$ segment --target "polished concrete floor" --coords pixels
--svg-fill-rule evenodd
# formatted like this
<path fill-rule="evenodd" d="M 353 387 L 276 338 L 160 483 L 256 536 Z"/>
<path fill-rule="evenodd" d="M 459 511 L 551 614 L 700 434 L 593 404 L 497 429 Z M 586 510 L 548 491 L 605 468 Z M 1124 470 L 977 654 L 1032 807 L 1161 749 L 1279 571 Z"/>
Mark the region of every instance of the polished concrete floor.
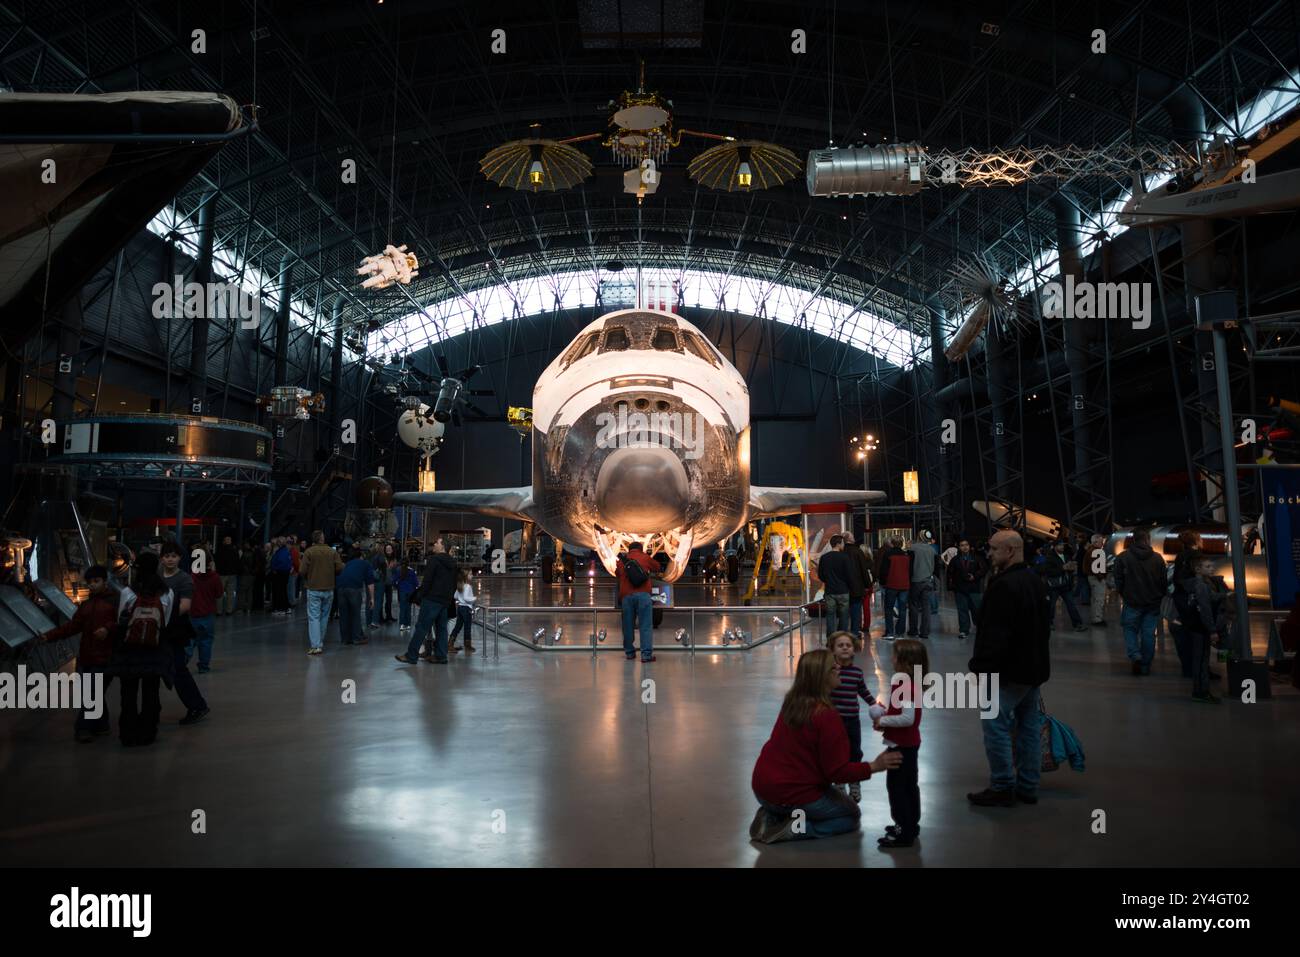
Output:
<path fill-rule="evenodd" d="M 1272 701 L 1213 707 L 1191 703 L 1170 644 L 1162 642 L 1152 676 L 1130 676 L 1116 625 L 1078 635 L 1064 628 L 1054 638 L 1053 678 L 1044 690 L 1048 710 L 1075 728 L 1088 753 L 1086 773 L 1063 769 L 1045 776 L 1039 805 L 973 811 L 963 795 L 988 783 L 978 717 L 968 710 L 926 713 L 921 754 L 922 838 L 913 849 L 882 854 L 874 840 L 889 817 L 883 777 L 863 784 L 863 832 L 827 840 L 760 847 L 746 837 L 755 806 L 748 779 L 793 673 L 784 637 L 749 652 L 665 653 L 647 666 L 616 653 L 546 653 L 505 642 L 485 657 L 454 656 L 448 667 L 398 664 L 396 625 L 374 633 L 369 646 L 341 647 L 332 626 L 325 656 L 307 657 L 303 612 L 290 621 L 247 615 L 220 619 L 213 672 L 198 679 L 213 709 L 209 720 L 189 729 L 175 725 L 184 710 L 164 691 L 164 727 L 152 748 L 122 749 L 114 737 L 76 745 L 68 712 L 0 711 L 0 865 L 747 866 L 1138 866 L 1293 865 L 1300 851 L 1300 693 L 1275 683 Z M 970 649 L 955 636 L 955 613 L 946 606 L 930 647 L 933 670 L 964 670 Z M 484 589 L 497 605 L 569 601 L 569 593 L 511 580 Z M 570 618 L 562 644 L 589 642 L 590 618 Z M 559 615 L 516 617 L 510 629 L 555 628 Z M 878 689 L 889 662 L 864 655 Z M 716 640 L 721 627 L 700 621 L 696 641 Z M 612 616 L 603 617 L 610 648 L 621 641 Z M 196 809 L 205 811 L 207 834 L 191 833 Z M 664 623 L 657 640 L 671 645 L 676 624 Z M 642 703 L 646 677 L 654 679 L 654 703 Z M 757 613 L 740 627 L 771 630 Z M 355 682 L 356 703 L 342 701 L 346 682 Z M 1105 812 L 1105 834 L 1093 832 L 1097 810 Z M 736 595 L 723 589 L 712 600 L 732 602 Z M 888 643 L 874 641 L 875 655 L 888 655 Z M 868 758 L 880 748 L 869 734 Z"/>

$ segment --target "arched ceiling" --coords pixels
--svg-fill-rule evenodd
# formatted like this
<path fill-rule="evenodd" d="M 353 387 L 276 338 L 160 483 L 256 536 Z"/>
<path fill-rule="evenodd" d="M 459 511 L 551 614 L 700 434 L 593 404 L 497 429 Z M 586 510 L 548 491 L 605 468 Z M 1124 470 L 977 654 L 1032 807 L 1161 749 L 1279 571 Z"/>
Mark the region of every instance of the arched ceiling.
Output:
<path fill-rule="evenodd" d="M 580 145 L 595 164 L 594 177 L 571 191 L 533 194 L 500 189 L 479 174 L 478 159 L 496 144 L 528 136 L 533 122 L 554 139 L 604 131 L 607 102 L 636 83 L 638 57 L 645 57 L 646 86 L 673 100 L 676 127 L 779 142 L 801 156 L 828 143 L 920 141 L 933 148 L 1072 142 L 1090 145 L 1188 136 L 1170 120 L 1172 106 L 1199 101 L 1209 122 L 1223 119 L 1295 68 L 1296 3 L 1289 1 L 1223 5 L 1106 0 L 1078 6 L 1043 0 L 974 3 L 702 2 L 698 0 L 448 3 L 431 0 L 334 0 L 294 6 L 242 0 L 218 4 L 34 0 L 0 10 L 0 82 L 19 90 L 217 89 L 258 108 L 259 132 L 222 152 L 176 201 L 177 230 L 186 232 L 205 189 L 220 189 L 217 243 L 269 276 L 288 252 L 300 294 L 324 312 L 337 292 L 347 296 L 349 321 L 373 327 L 484 287 L 622 260 L 661 269 L 695 269 L 763 278 L 847 302 L 924 334 L 926 302 L 952 294 L 950 268 L 962 257 L 981 250 L 1011 269 L 1056 240 L 1046 194 L 1024 189 L 930 189 L 911 197 L 811 199 L 801 177 L 777 189 L 734 194 L 709 190 L 686 178 L 685 164 L 711 142 L 686 137 L 663 166 L 662 185 L 642 206 L 621 191 L 621 169 L 596 142 Z M 408 244 L 422 259 L 420 278 L 408 288 L 360 292 L 354 266 L 390 241 Z M 1078 179 L 1062 187 L 1085 210 L 1096 211 L 1124 184 Z M 1089 51 L 1095 29 L 1106 30 L 1107 54 Z M 807 32 L 807 53 L 791 52 L 791 31 Z M 356 160 L 357 183 L 342 182 L 341 163 Z M 496 29 L 505 30 L 506 53 L 490 51 Z M 194 30 L 203 30 L 206 50 L 194 52 Z"/>

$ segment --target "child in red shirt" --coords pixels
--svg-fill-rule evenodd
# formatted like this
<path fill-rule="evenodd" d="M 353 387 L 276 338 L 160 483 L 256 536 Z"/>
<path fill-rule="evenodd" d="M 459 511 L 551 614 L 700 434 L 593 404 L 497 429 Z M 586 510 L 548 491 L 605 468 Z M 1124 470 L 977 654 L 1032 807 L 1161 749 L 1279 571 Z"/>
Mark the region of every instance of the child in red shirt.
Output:
<path fill-rule="evenodd" d="M 877 841 L 881 849 L 912 846 L 919 833 L 920 801 L 918 778 L 918 758 L 920 742 L 921 698 L 922 689 L 914 686 L 914 670 L 919 666 L 922 675 L 928 673 L 928 653 L 922 641 L 908 639 L 899 641 L 894 645 L 893 661 L 894 675 L 891 684 L 888 707 L 883 709 L 878 705 L 872 707 L 873 727 L 881 732 L 891 751 L 898 752 L 903 759 L 898 767 L 888 770 L 886 783 L 894 825 L 886 826 L 886 835 Z"/>

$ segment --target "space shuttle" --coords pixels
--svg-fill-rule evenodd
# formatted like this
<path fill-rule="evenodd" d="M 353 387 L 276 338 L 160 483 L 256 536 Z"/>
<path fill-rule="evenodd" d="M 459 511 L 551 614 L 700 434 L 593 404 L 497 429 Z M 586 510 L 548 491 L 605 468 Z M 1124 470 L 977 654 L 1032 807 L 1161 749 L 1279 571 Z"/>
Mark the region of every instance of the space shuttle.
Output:
<path fill-rule="evenodd" d="M 683 573 L 693 548 L 720 542 L 753 520 L 798 513 L 803 505 L 831 503 L 858 504 L 884 499 L 884 492 L 843 489 L 783 488 L 751 485 L 749 393 L 742 376 L 693 324 L 670 312 L 628 308 L 606 314 L 584 328 L 539 377 L 533 396 L 532 485 L 513 488 L 398 493 L 396 503 L 452 512 L 472 512 L 536 523 L 558 540 L 594 549 L 608 572 L 615 574 L 617 557 L 633 541 L 642 542 L 648 554 L 666 553 L 670 561 L 662 577 L 673 582 Z"/>

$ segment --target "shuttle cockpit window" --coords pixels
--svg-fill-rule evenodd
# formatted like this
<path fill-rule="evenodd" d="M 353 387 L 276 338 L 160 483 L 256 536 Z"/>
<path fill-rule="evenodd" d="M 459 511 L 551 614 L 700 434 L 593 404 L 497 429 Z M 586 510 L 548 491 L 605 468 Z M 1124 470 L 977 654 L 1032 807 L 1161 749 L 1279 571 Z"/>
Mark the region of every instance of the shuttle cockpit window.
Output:
<path fill-rule="evenodd" d="M 656 329 L 652 342 L 653 348 L 659 351 L 683 351 L 677 340 L 676 330 L 670 327 L 661 326 Z"/>
<path fill-rule="evenodd" d="M 683 334 L 688 349 L 693 353 L 716 367 L 720 366 L 716 355 L 708 343 L 695 333 L 683 330 Z"/>
<path fill-rule="evenodd" d="M 571 347 L 562 364 L 564 368 L 594 352 L 600 338 L 600 332 L 592 332 L 581 338 Z"/>
<path fill-rule="evenodd" d="M 613 351 L 623 351 L 629 348 L 630 342 L 627 330 L 621 326 L 606 327 L 602 352 Z"/>

